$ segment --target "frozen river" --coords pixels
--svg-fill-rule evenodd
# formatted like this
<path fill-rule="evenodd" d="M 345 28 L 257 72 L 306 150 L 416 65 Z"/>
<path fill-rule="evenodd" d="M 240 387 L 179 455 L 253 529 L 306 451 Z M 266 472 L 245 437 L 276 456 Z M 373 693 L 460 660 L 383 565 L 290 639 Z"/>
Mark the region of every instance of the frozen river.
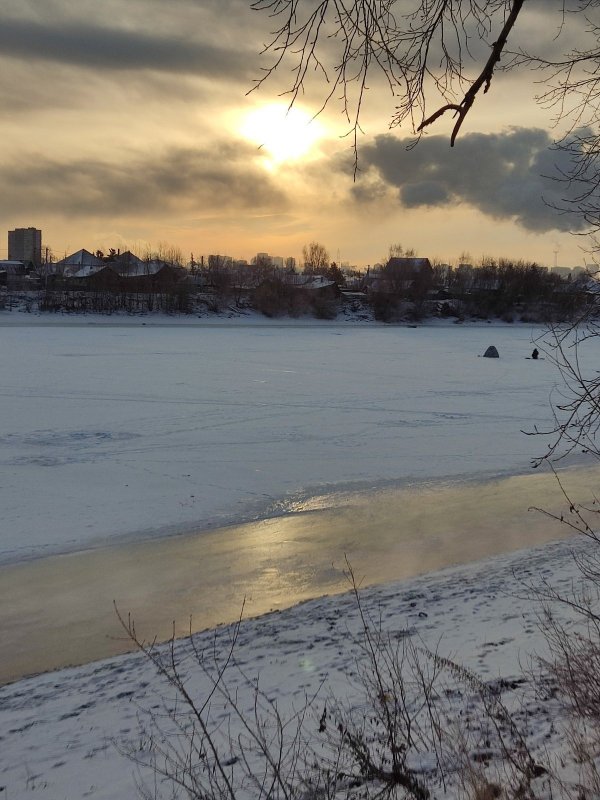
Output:
<path fill-rule="evenodd" d="M 379 583 L 555 539 L 566 532 L 528 507 L 557 508 L 557 489 L 549 476 L 528 475 L 530 460 L 542 451 L 546 440 L 522 434 L 551 420 L 549 400 L 559 379 L 550 362 L 526 360 L 540 331 L 523 326 L 451 325 L 415 328 L 372 326 L 274 324 L 228 325 L 1 324 L 3 385 L 0 391 L 0 500 L 3 520 L 0 539 L 0 628 L 4 642 L 0 679 L 98 658 L 123 650 L 112 601 L 125 613 L 132 611 L 145 635 L 165 637 L 175 618 L 182 633 L 190 622 L 196 630 L 235 619 L 245 596 L 249 616 L 347 588 L 343 572 L 346 555 L 367 584 Z M 573 486 L 585 494 L 593 489 L 594 473 L 572 472 Z M 490 343 L 498 346 L 500 360 L 478 358 Z"/>
<path fill-rule="evenodd" d="M 0 479 L 0 564 L 101 546 L 109 543 L 210 528 L 280 513 L 304 497 L 348 487 L 359 488 L 462 476 L 486 476 L 528 471 L 531 458 L 541 453 L 546 441 L 521 433 L 550 421 L 549 397 L 558 378 L 550 362 L 525 360 L 539 331 L 526 326 L 451 325 L 414 328 L 376 326 L 273 324 L 188 325 L 114 324 L 105 318 L 102 325 L 76 324 L 20 324 L 27 316 L 0 312 Z M 478 357 L 492 343 L 502 355 L 497 361 Z"/>

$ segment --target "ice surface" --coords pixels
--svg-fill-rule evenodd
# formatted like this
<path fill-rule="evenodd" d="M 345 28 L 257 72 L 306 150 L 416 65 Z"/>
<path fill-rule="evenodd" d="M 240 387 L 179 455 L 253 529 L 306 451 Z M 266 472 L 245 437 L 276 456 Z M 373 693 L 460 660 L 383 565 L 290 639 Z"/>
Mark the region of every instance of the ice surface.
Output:
<path fill-rule="evenodd" d="M 121 538 L 157 535 L 249 519 L 285 509 L 300 496 L 352 485 L 363 488 L 382 483 L 524 471 L 546 443 L 521 433 L 549 420 L 549 396 L 558 378 L 550 362 L 525 360 L 539 331 L 526 326 L 453 325 L 425 327 L 266 325 L 112 325 L 14 325 L 26 315 L 0 315 L 2 385 L 0 389 L 0 506 L 4 516 L 0 538 L 0 563 L 85 548 Z M 499 348 L 500 360 L 478 358 L 491 342 Z"/>

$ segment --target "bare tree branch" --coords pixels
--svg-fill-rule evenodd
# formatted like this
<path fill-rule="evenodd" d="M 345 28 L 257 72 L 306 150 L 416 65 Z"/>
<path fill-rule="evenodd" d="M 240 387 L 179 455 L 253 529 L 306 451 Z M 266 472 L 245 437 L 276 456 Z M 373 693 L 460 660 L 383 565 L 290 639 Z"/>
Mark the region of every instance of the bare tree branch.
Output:
<path fill-rule="evenodd" d="M 320 111 L 335 99 L 340 101 L 356 151 L 362 109 L 370 78 L 380 76 L 397 103 L 391 122 L 394 127 L 409 119 L 415 132 L 419 132 L 449 111 L 459 115 L 451 139 L 452 144 L 479 92 L 488 90 L 494 72 L 506 47 L 508 39 L 526 0 L 419 0 L 410 4 L 394 0 L 253 0 L 251 8 L 267 15 L 274 25 L 262 53 L 272 61 L 252 88 L 260 87 L 277 72 L 289 67 L 291 78 L 290 85 L 284 92 L 292 105 L 309 87 L 314 72 L 325 88 Z M 474 40 L 492 48 L 490 54 L 480 68 L 470 51 Z M 444 101 L 435 113 L 427 115 L 428 98 L 432 94 Z"/>

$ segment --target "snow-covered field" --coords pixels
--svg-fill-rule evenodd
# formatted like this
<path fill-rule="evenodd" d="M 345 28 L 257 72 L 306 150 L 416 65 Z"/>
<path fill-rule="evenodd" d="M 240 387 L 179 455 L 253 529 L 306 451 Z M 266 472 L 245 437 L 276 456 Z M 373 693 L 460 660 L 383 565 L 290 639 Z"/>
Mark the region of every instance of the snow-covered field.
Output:
<path fill-rule="evenodd" d="M 41 324 L 21 325 L 22 317 L 0 315 L 1 410 L 0 557 L 5 564 L 122 541 L 163 535 L 304 508 L 313 494 L 326 494 L 326 503 L 335 504 L 335 490 L 402 485 L 434 479 L 484 477 L 525 472 L 546 443 L 521 432 L 550 421 L 548 399 L 558 379 L 549 361 L 526 361 L 539 330 L 510 325 L 437 325 L 418 327 L 276 324 L 185 325 Z M 9 800 L 32 797 L 55 800 L 89 797 L 118 800 L 134 796 L 133 767 L 114 747 L 113 740 L 139 744 L 138 711 L 157 704 L 157 677 L 140 656 L 127 656 L 24 680 L 0 689 L 0 792 Z M 441 651 L 476 669 L 485 680 L 520 677 L 527 654 L 544 646 L 535 626 L 536 607 L 522 599 L 524 583 L 546 576 L 566 588 L 575 573 L 569 545 L 559 543 L 530 551 L 368 590 L 366 600 L 392 631 L 410 631 Z M 236 652 L 246 671 L 280 699 L 282 712 L 324 682 L 338 694 L 347 692 L 357 653 L 352 642 L 359 623 L 352 599 L 346 596 L 316 600 L 243 623 Z M 552 719 L 552 705 L 533 702 L 528 709 L 533 746 L 555 748 L 559 731 Z M 498 346 L 500 360 L 477 358 L 490 343 Z"/>

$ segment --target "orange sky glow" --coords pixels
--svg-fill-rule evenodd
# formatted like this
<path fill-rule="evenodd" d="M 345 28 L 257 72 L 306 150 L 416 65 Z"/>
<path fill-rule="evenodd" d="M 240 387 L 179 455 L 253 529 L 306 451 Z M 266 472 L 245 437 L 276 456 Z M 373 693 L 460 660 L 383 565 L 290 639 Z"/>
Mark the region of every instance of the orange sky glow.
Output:
<path fill-rule="evenodd" d="M 315 118 L 321 99 L 316 82 L 286 115 L 285 72 L 247 95 L 264 62 L 259 54 L 269 29 L 268 19 L 251 11 L 246 0 L 175 0 L 168 4 L 155 0 L 78 0 L 77 5 L 65 0 L 6 0 L 0 12 L 0 130 L 4 147 L 0 159 L 4 229 L 32 226 L 42 228 L 44 243 L 58 257 L 78 249 L 130 248 L 140 251 L 164 241 L 181 249 L 186 258 L 217 253 L 249 259 L 258 252 L 301 258 L 302 246 L 313 239 L 324 243 L 333 259 L 363 267 L 381 260 L 393 242 L 416 250 L 419 255 L 456 263 L 461 255 L 524 258 L 544 264 L 573 266 L 590 261 L 585 238 L 570 232 L 567 220 L 551 210 L 558 191 L 539 177 L 551 161 L 552 114 L 535 103 L 535 75 L 499 75 L 490 92 L 478 100 L 454 150 L 448 144 L 448 121 L 432 128 L 414 150 L 406 151 L 410 129 L 387 130 L 395 99 L 374 79 L 366 95 L 355 180 L 349 126 L 336 102 Z M 540 30 L 543 15 L 549 39 L 554 35 L 555 9 L 535 2 L 523 30 Z M 0 231 L 0 258 L 6 258 L 6 239 Z"/>

